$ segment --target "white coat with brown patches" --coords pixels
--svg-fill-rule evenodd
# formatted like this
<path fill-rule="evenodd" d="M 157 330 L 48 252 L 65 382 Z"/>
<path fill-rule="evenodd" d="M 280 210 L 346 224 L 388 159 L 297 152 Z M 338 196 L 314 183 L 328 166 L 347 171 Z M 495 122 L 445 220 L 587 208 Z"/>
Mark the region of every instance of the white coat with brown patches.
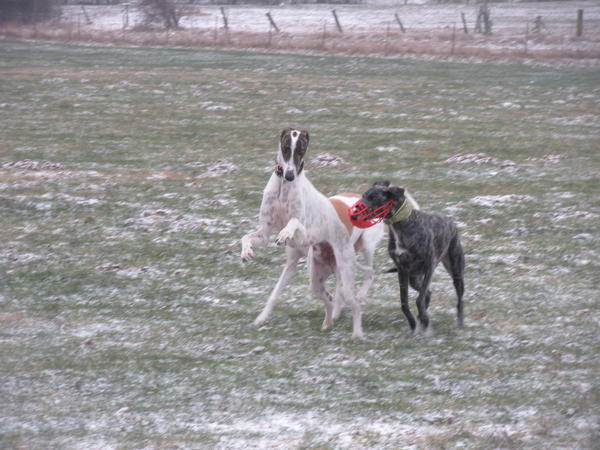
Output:
<path fill-rule="evenodd" d="M 361 252 L 364 258 L 364 265 L 356 264 L 364 273 L 364 281 L 357 293 L 357 297 L 360 302 L 364 304 L 369 289 L 374 279 L 373 260 L 376 247 L 383 236 L 385 231 L 385 225 L 381 223 L 369 228 L 362 228 L 354 227 L 351 223 L 348 214 L 348 208 L 361 198 L 360 194 L 348 193 L 342 193 L 329 198 L 333 205 L 339 218 L 346 228 L 350 236 L 350 241 L 356 253 Z M 334 320 L 338 317 L 343 306 L 342 302 L 336 301 L 334 307 Z M 335 265 L 335 260 L 331 262 Z M 336 300 L 339 298 L 336 294 Z M 331 268 L 334 270 L 335 266 Z"/>
<path fill-rule="evenodd" d="M 288 128 L 282 131 L 277 156 L 277 168 L 270 178 L 264 191 L 259 216 L 259 226 L 257 230 L 244 236 L 241 241 L 242 247 L 241 256 L 243 260 L 250 260 L 254 256 L 253 247 L 266 245 L 270 237 L 277 233 L 276 243 L 286 246 L 286 263 L 278 281 L 261 312 L 254 322 L 258 326 L 268 319 L 282 291 L 296 271 L 299 259 L 309 254 L 310 279 L 313 293 L 323 301 L 325 306 L 325 316 L 322 329 L 330 329 L 343 304 L 350 305 L 353 317 L 353 338 L 363 338 L 360 300 L 354 295 L 355 266 L 356 260 L 355 245 L 365 246 L 365 240 L 359 241 L 361 237 L 345 225 L 347 207 L 343 212 L 339 201 L 348 204 L 344 197 L 329 200 L 313 186 L 304 173 L 304 159 L 310 138 L 306 131 Z M 325 281 L 333 273 L 336 277 L 336 292 L 335 301 L 325 288 Z M 362 285 L 359 297 L 365 293 L 369 286 Z"/>

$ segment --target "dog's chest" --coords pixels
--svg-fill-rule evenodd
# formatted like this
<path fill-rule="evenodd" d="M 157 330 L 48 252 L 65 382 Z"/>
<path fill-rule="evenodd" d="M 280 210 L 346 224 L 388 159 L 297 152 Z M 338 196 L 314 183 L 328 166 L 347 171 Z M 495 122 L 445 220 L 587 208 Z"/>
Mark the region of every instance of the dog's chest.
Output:
<path fill-rule="evenodd" d="M 394 227 L 390 227 L 390 238 L 388 248 L 389 255 L 396 265 L 398 267 L 410 272 L 418 271 L 422 264 L 422 259 L 418 252 L 415 252 L 413 246 L 408 245 L 408 244 L 403 237 Z"/>
<path fill-rule="evenodd" d="M 392 229 L 393 238 L 390 243 L 389 250 L 390 254 L 394 259 L 398 258 L 399 260 L 404 255 L 409 256 L 405 254 L 409 251 L 404 247 L 402 242 L 399 236 L 396 231 Z"/>
<path fill-rule="evenodd" d="M 286 222 L 292 217 L 296 217 L 303 208 L 303 203 L 301 199 L 301 196 L 297 189 L 287 185 L 284 185 L 279 191 L 277 196 L 272 199 L 272 206 L 273 214 L 278 218 Z"/>

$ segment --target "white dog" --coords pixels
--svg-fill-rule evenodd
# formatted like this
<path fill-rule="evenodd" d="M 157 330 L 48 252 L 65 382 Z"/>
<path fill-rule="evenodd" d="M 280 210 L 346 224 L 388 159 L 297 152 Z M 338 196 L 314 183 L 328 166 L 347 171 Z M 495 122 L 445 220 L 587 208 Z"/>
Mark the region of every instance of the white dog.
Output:
<path fill-rule="evenodd" d="M 347 207 L 360 197 L 344 195 L 329 199 L 319 192 L 308 179 L 303 171 L 304 159 L 309 143 L 309 135 L 305 130 L 289 129 L 282 130 L 277 158 L 277 166 L 264 191 L 259 216 L 259 229 L 242 237 L 241 258 L 248 261 L 254 256 L 253 247 L 266 245 L 270 236 L 278 232 L 276 242 L 280 245 L 286 245 L 286 264 L 276 285 L 268 299 L 264 308 L 255 321 L 256 326 L 264 323 L 269 317 L 283 289 L 295 273 L 299 259 L 304 256 L 309 255 L 310 279 L 313 293 L 324 301 L 325 309 L 325 318 L 322 326 L 324 330 L 331 328 L 333 321 L 339 314 L 344 302 L 350 306 L 353 314 L 353 338 L 363 338 L 360 301 L 354 295 L 354 270 L 356 261 L 355 246 L 362 249 L 366 257 L 367 265 L 372 266 L 372 259 L 375 246 L 383 234 L 383 226 L 366 233 L 361 230 L 352 230 L 347 217 Z M 335 302 L 325 288 L 325 280 L 333 273 L 337 277 Z M 359 296 L 364 297 L 373 279 L 373 272 L 371 267 L 359 292 Z"/>

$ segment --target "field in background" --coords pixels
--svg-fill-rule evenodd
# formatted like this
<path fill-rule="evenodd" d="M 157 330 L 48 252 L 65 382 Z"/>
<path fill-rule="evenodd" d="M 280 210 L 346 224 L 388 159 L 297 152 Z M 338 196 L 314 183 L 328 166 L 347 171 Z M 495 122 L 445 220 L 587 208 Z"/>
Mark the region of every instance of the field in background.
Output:
<path fill-rule="evenodd" d="M 600 80 L 596 69 L 542 67 L 210 51 L 86 47 L 0 41 L 0 356 L 0 446 L 11 448 L 414 448 L 593 448 L 598 438 L 600 396 L 598 389 L 600 251 L 599 218 Z M 323 310 L 309 295 L 305 270 L 297 275 L 268 324 L 258 330 L 251 325 L 278 276 L 284 258 L 280 247 L 261 250 L 253 264 L 241 265 L 237 240 L 255 224 L 262 190 L 271 172 L 279 130 L 289 124 L 310 129 L 308 175 L 321 192 L 360 191 L 379 178 L 406 185 L 425 210 L 452 214 L 459 222 L 467 255 L 465 329 L 456 329 L 452 283 L 440 270 L 434 280 L 431 313 L 434 337 L 412 337 L 400 311 L 396 279 L 383 273 L 377 276 L 364 315 L 365 341 L 353 342 L 348 314 L 328 334 L 319 331 Z M 379 273 L 390 266 L 382 242 L 375 261 Z"/>
<path fill-rule="evenodd" d="M 600 58 L 600 4 L 594 0 L 561 2 L 491 3 L 492 34 L 486 35 L 474 32 L 479 5 L 438 4 L 406 5 L 385 2 L 363 5 L 334 5 L 343 34 L 338 31 L 332 12 L 333 5 L 297 5 L 259 6 L 233 5 L 222 8 L 214 5 L 181 5 L 178 9 L 181 29 L 166 31 L 159 26 L 153 29 L 146 25 L 141 11 L 133 6 L 62 6 L 62 17 L 49 23 L 29 27 L 1 26 L 0 36 L 79 42 L 97 42 L 127 45 L 186 47 L 247 48 L 354 55 L 427 55 L 441 57 L 508 58 L 512 59 L 559 60 L 597 65 Z M 576 37 L 577 12 L 580 8 L 584 11 L 583 34 Z M 538 15 L 542 22 L 537 33 L 535 22 Z M 462 13 L 469 34 L 463 33 Z M 267 13 L 271 15 L 277 29 L 270 24 Z M 226 28 L 223 13 L 228 21 Z"/>

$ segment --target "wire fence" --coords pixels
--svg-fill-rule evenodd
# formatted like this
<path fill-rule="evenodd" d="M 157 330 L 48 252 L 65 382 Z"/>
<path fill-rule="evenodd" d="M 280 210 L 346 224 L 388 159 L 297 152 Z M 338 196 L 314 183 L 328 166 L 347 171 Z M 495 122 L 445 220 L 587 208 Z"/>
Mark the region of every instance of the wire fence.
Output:
<path fill-rule="evenodd" d="M 300 5 L 271 7 L 253 6 L 183 5 L 174 11 L 177 26 L 168 28 L 160 16 L 149 17 L 140 7 L 125 4 L 99 6 L 63 5 L 60 18 L 43 26 L 35 25 L 32 36 L 70 40 L 112 41 L 135 44 L 289 49 L 294 50 L 315 50 L 338 53 L 363 54 L 429 54 L 486 56 L 519 54 L 595 58 L 600 58 L 600 4 L 593 2 L 552 2 L 548 3 L 498 3 L 491 6 L 466 4 L 373 6 L 331 5 Z"/>
<path fill-rule="evenodd" d="M 423 31 L 450 27 L 456 24 L 468 31 L 473 31 L 478 28 L 478 22 L 488 16 L 490 31 L 500 33 L 510 30 L 522 30 L 528 25 L 541 31 L 579 34 L 600 28 L 600 5 L 596 2 L 538 2 L 534 3 L 495 3 L 490 6 L 486 4 L 464 4 L 373 6 L 325 5 L 319 4 L 288 6 L 249 6 L 183 5 L 174 9 L 180 28 L 201 30 L 221 28 L 236 32 L 266 32 L 270 30 L 289 33 L 321 32 L 323 25 L 341 32 L 380 32 L 387 26 L 394 26 L 404 31 Z M 160 17 L 155 17 L 152 23 L 148 23 L 148 15 L 138 6 L 125 4 L 106 6 L 87 6 L 79 5 L 63 6 L 60 20 L 69 23 L 78 23 L 92 30 L 105 30 L 134 29 L 145 26 L 164 26 Z"/>

